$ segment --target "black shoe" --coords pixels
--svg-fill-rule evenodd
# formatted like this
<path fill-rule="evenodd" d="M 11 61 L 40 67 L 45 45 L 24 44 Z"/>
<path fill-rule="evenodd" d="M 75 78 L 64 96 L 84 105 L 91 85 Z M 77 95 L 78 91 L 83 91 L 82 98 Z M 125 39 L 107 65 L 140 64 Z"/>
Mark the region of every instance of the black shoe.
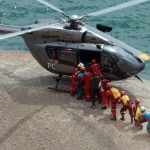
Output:
<path fill-rule="evenodd" d="M 95 105 L 91 105 L 90 108 L 95 109 L 96 109 L 96 106 Z"/>
<path fill-rule="evenodd" d="M 125 119 L 124 118 L 120 118 L 120 120 L 125 121 Z"/>
<path fill-rule="evenodd" d="M 83 96 L 79 96 L 78 95 L 77 100 L 82 100 L 83 98 Z"/>
<path fill-rule="evenodd" d="M 81 100 L 81 97 L 77 97 L 77 100 Z"/>
<path fill-rule="evenodd" d="M 75 96 L 75 94 L 70 94 L 71 96 Z"/>
<path fill-rule="evenodd" d="M 107 106 L 102 106 L 101 109 L 105 109 L 103 110 L 107 109 Z"/>
<path fill-rule="evenodd" d="M 114 117 L 110 118 L 110 120 L 114 121 L 118 120 L 117 119 L 115 115 Z"/>

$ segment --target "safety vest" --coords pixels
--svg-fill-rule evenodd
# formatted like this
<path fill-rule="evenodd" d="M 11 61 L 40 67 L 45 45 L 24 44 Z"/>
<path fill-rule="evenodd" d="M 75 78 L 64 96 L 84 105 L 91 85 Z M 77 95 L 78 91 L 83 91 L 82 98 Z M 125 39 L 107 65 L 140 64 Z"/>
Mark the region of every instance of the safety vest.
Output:
<path fill-rule="evenodd" d="M 116 99 L 120 97 L 121 95 L 118 89 L 117 89 L 113 87 L 112 86 L 111 91 L 112 93 L 114 98 Z"/>
<path fill-rule="evenodd" d="M 123 105 L 128 106 L 130 103 L 131 105 L 131 102 L 128 96 L 127 95 L 123 95 L 121 98 Z"/>
<path fill-rule="evenodd" d="M 139 120 L 141 115 L 141 110 L 138 106 L 136 109 L 135 116 L 135 120 Z"/>

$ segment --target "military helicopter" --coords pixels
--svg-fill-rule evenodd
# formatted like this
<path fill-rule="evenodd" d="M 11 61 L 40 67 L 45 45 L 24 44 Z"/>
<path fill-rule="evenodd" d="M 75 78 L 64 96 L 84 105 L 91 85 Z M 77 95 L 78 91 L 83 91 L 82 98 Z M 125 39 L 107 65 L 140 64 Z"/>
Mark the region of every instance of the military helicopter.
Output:
<path fill-rule="evenodd" d="M 0 25 L 0 34 L 1 32 L 0 40 L 1 40 L 16 36 L 21 36 L 29 48 L 31 53 L 35 59 L 39 62 L 39 64 L 49 71 L 56 74 L 60 76 L 65 75 L 71 75 L 73 69 L 79 62 L 83 62 L 87 67 L 90 62 L 94 58 L 101 64 L 102 72 L 106 79 L 113 80 L 120 80 L 128 78 L 132 76 L 138 77 L 137 74 L 144 69 L 145 64 L 144 60 L 148 60 L 150 58 L 147 54 L 143 53 L 103 32 L 109 32 L 113 29 L 108 26 L 97 24 L 97 29 L 86 24 L 81 20 L 85 17 L 92 17 L 101 15 L 121 9 L 132 6 L 149 1 L 150 0 L 134 0 L 130 1 L 98 11 L 86 14 L 81 16 L 73 15 L 69 15 L 55 6 L 51 4 L 44 0 L 37 0 L 37 1 L 58 12 L 62 14 L 69 19 L 65 20 L 41 20 L 37 21 L 33 24 L 26 26 L 21 27 L 9 25 Z"/>

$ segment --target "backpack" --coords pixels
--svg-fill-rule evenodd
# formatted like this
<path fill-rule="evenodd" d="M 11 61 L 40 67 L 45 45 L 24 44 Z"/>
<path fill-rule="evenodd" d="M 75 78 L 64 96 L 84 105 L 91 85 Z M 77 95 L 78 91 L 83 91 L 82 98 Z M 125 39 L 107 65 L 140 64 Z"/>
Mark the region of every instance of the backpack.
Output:
<path fill-rule="evenodd" d="M 75 73 L 74 80 L 77 82 L 81 82 L 82 81 L 84 77 L 84 73 L 80 72 L 82 71 L 78 71 Z"/>
<path fill-rule="evenodd" d="M 117 89 L 113 87 L 112 86 L 111 91 L 112 93 L 114 98 L 116 99 L 120 97 L 121 97 L 121 95 L 118 89 Z"/>

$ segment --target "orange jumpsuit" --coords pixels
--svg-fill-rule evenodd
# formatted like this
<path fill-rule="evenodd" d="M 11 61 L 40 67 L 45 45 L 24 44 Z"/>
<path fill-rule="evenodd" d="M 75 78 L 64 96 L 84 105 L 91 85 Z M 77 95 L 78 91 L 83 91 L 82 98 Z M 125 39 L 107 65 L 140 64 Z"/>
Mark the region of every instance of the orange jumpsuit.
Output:
<path fill-rule="evenodd" d="M 118 95 L 115 96 L 114 91 L 113 93 L 113 89 L 116 89 L 112 87 L 113 88 L 109 88 L 111 89 L 106 91 L 106 96 L 110 98 L 111 102 L 111 109 L 112 117 L 116 118 L 116 110 L 117 104 L 119 100 L 121 95 L 120 94 L 119 92 Z"/>
<path fill-rule="evenodd" d="M 108 105 L 108 100 L 106 94 L 107 88 L 106 90 L 106 85 L 108 81 L 105 79 L 103 80 L 101 80 L 101 93 L 103 104 L 103 106 L 107 107 Z"/>
<path fill-rule="evenodd" d="M 75 74 L 78 70 L 79 72 L 79 67 L 77 67 L 73 69 L 73 72 L 71 77 L 71 81 L 70 94 L 71 95 L 73 96 L 75 94 L 77 86 L 76 88 L 75 75 Z"/>
<path fill-rule="evenodd" d="M 123 105 L 123 106 L 120 111 L 121 116 L 122 116 L 121 120 L 126 120 L 124 119 L 125 111 L 127 111 L 128 110 L 130 115 L 131 121 L 131 123 L 133 123 L 134 111 L 134 106 L 131 101 L 129 97 L 130 96 L 124 95 L 123 95 L 120 100 L 120 101 Z"/>
<path fill-rule="evenodd" d="M 95 73 L 101 78 L 102 75 L 101 72 L 100 64 L 96 63 L 93 63 L 90 68 L 92 73 Z"/>

